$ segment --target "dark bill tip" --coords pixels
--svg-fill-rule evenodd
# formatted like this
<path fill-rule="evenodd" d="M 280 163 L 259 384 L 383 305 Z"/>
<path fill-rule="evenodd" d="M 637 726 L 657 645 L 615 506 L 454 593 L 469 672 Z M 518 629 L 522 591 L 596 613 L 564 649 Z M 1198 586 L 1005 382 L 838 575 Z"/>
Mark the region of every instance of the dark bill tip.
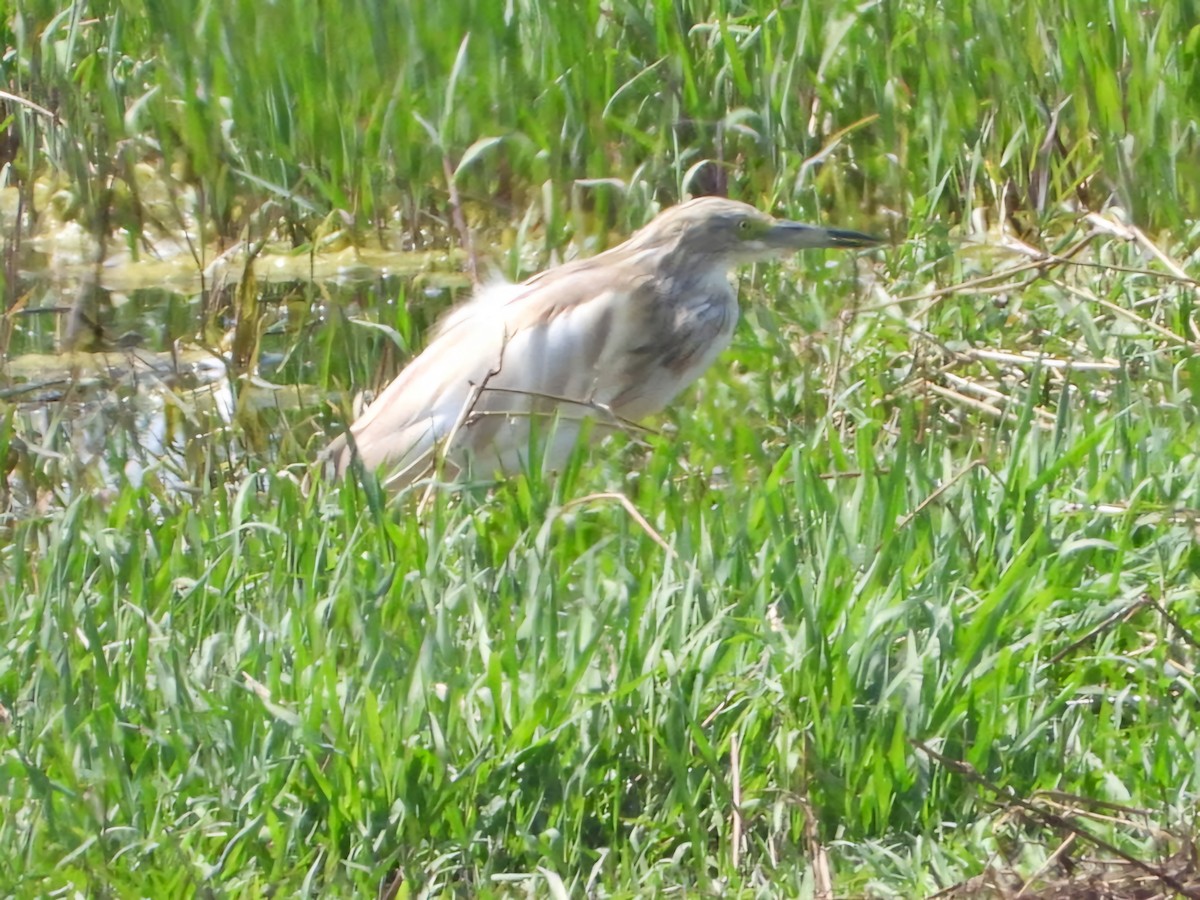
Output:
<path fill-rule="evenodd" d="M 841 249 L 872 247 L 883 243 L 883 239 L 860 232 L 836 228 L 830 228 L 789 221 L 782 221 L 776 223 L 765 238 L 768 242 L 782 249 L 834 248 Z"/>
<path fill-rule="evenodd" d="M 885 242 L 882 238 L 854 231 L 841 229 L 828 229 L 827 234 L 833 247 L 840 248 L 856 248 L 877 246 Z"/>

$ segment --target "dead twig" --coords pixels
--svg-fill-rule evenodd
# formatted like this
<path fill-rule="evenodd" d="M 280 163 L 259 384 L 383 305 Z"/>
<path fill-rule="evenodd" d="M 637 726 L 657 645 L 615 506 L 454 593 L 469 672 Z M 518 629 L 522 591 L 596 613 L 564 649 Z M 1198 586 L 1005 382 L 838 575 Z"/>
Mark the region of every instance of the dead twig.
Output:
<path fill-rule="evenodd" d="M 7 91 L 0 90 L 0 99 L 9 101 L 24 107 L 40 115 L 49 119 L 59 126 L 64 124 L 57 114 L 33 101 Z"/>
<path fill-rule="evenodd" d="M 625 494 L 618 492 L 598 492 L 568 501 L 560 508 L 564 511 L 572 507 L 599 500 L 614 500 L 620 503 L 630 516 L 647 535 L 671 557 L 675 558 L 679 555 L 653 527 Z"/>
<path fill-rule="evenodd" d="M 598 414 L 612 423 L 629 432 L 650 435 L 658 435 L 657 431 L 615 414 L 610 406 L 591 399 L 581 400 L 548 393 L 503 387 L 485 387 L 488 392 L 508 394 L 546 400 L 556 404 L 578 406 Z M 480 415 L 500 414 L 505 415 L 537 415 L 536 411 L 486 411 L 475 414 Z M 560 410 L 556 409 L 545 415 L 561 415 Z M 580 418 L 586 418 L 586 414 Z"/>
<path fill-rule="evenodd" d="M 1143 608 L 1149 604 L 1150 599 L 1148 594 L 1143 593 L 1139 598 L 1127 607 L 1122 609 L 1111 615 L 1095 626 L 1085 634 L 1051 657 L 1047 664 L 1053 665 L 1061 661 L 1082 646 L 1090 642 L 1098 635 L 1109 629 L 1114 624 L 1127 622 L 1132 618 Z"/>
<path fill-rule="evenodd" d="M 731 821 L 731 859 L 734 870 L 738 870 L 740 865 L 741 848 L 743 824 L 741 809 L 740 762 L 738 734 L 735 730 L 731 737 L 730 757 L 732 802 Z"/>
<path fill-rule="evenodd" d="M 820 838 L 816 815 L 811 803 L 807 780 L 802 785 L 798 800 L 804 813 L 804 843 L 811 868 L 814 885 L 814 899 L 819 900 L 832 900 L 834 895 L 832 873 L 827 850 Z M 809 747 L 806 740 L 804 747 L 804 768 L 807 769 Z"/>
<path fill-rule="evenodd" d="M 499 364 L 495 368 L 489 369 L 482 381 L 477 385 L 473 386 L 451 429 L 435 451 L 434 471 L 439 470 L 447 458 L 459 431 L 467 421 L 491 379 L 500 374 L 503 364 L 504 349 L 507 344 L 507 340 L 502 344 Z M 431 481 L 427 486 L 417 509 L 418 516 L 423 514 L 432 498 L 436 483 Z M 393 476 L 393 480 L 400 475 Z"/>
<path fill-rule="evenodd" d="M 1015 276 L 1030 272 L 1039 272 L 1053 266 L 1074 263 L 1073 257 L 1083 250 L 1100 232 L 1092 231 L 1062 253 L 1054 254 L 1021 245 L 1020 249 L 1025 255 L 1038 254 L 1035 259 L 1019 265 L 974 277 L 953 285 L 903 297 L 891 299 L 885 302 L 862 307 L 859 311 L 877 311 L 894 306 L 925 301 L 936 302 L 963 291 L 986 292 L 985 287 L 996 281 L 1010 280 Z M 1038 278 L 1022 283 L 1025 288 Z M 1013 285 L 999 286 L 1006 290 Z M 1009 249 L 1019 249 L 1015 245 Z"/>
<path fill-rule="evenodd" d="M 934 750 L 922 741 L 910 738 L 909 743 L 915 748 L 947 769 L 984 788 L 1010 807 L 1022 810 L 1036 823 L 1046 828 L 1072 835 L 1112 856 L 1120 859 L 1132 867 L 1152 877 L 1178 895 L 1193 900 L 1200 900 L 1200 889 L 1186 884 L 1162 867 L 1145 862 L 1086 829 L 1062 815 L 1042 809 L 1038 804 L 1020 796 L 1011 788 L 1000 786 L 984 776 L 968 763 L 950 758 Z"/>
<path fill-rule="evenodd" d="M 471 282 L 475 285 L 479 285 L 478 270 L 478 262 L 474 249 L 471 234 L 466 225 L 462 211 L 461 202 L 456 183 L 454 170 L 448 156 L 443 156 L 443 166 L 448 188 L 452 219 L 466 253 L 466 265 Z"/>
<path fill-rule="evenodd" d="M 1142 600 L 1161 614 L 1176 630 L 1183 641 L 1195 649 L 1200 650 L 1200 640 L 1188 631 L 1178 619 L 1157 600 L 1152 597 L 1148 593 L 1142 595 Z"/>
<path fill-rule="evenodd" d="M 1047 858 L 1037 870 L 1027 878 L 1016 895 L 1017 899 L 1025 895 L 1043 874 L 1050 870 L 1076 841 L 1077 836 L 1071 832 Z"/>

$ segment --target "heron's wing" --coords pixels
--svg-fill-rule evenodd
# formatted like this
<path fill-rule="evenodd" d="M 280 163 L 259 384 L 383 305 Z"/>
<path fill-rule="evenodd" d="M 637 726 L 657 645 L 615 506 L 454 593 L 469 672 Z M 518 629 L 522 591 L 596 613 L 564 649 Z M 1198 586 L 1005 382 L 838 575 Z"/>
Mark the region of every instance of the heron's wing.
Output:
<path fill-rule="evenodd" d="M 614 290 L 612 274 L 581 266 L 550 271 L 554 278 L 539 277 L 520 285 L 492 285 L 447 316 L 428 347 L 399 374 L 351 427 L 350 438 L 367 469 L 416 467 L 413 478 L 420 474 L 421 461 L 459 425 L 454 444 L 476 454 L 492 443 L 502 445 L 489 457 L 505 462 L 504 447 L 522 445 L 529 439 L 529 417 L 555 412 L 577 417 L 620 396 L 627 388 L 618 350 L 635 344 L 645 303 L 636 284 Z M 350 446 L 330 448 L 341 472 L 351 457 Z"/>

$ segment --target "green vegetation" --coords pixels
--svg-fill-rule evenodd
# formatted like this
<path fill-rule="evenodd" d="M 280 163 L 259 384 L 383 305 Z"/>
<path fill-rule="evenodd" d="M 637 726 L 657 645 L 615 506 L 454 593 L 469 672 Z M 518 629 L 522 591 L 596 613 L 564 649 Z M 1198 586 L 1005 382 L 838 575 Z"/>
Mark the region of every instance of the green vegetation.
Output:
<path fill-rule="evenodd" d="M 0 894 L 20 897 L 653 895 L 920 896 L 986 873 L 998 896 L 1084 878 L 1148 878 L 1158 891 L 1198 890 L 1186 856 L 1200 790 L 1200 311 L 1200 4 L 1084 0 L 787 4 L 649 0 L 402 3 L 239 0 L 17 0 L 0 23 L 0 240 L 0 463 Z M 562 477 L 433 490 L 425 503 L 313 478 L 315 454 L 349 414 L 350 395 L 388 380 L 455 296 L 472 252 L 512 276 L 609 243 L 685 193 L 716 190 L 789 214 L 893 234 L 895 246 L 860 258 L 811 256 L 741 274 L 746 315 L 730 352 L 652 436 L 582 453 Z M 43 357 L 59 336 L 104 364 Z M 237 265 L 195 273 L 232 248 Z"/>

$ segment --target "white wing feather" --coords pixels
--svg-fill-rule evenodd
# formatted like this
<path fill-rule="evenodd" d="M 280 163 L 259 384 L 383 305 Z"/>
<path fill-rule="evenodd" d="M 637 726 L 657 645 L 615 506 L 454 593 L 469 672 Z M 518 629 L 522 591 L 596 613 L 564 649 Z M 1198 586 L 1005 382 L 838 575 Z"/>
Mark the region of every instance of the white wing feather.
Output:
<path fill-rule="evenodd" d="M 375 400 L 350 430 L 357 454 L 369 470 L 385 465 L 400 472 L 400 483 L 422 475 L 436 445 L 445 440 L 458 425 L 454 446 L 446 449 L 447 459 L 461 468 L 470 456 L 476 469 L 512 471 L 524 466 L 531 426 L 542 424 L 557 410 L 559 420 L 552 446 L 544 448 L 548 463 L 558 463 L 574 443 L 579 426 L 573 423 L 595 407 L 555 402 L 552 398 L 576 400 L 581 404 L 609 404 L 622 390 L 619 368 L 611 358 L 611 348 L 623 345 L 620 323 L 629 319 L 612 309 L 622 301 L 611 291 L 559 310 L 514 303 L 529 291 L 524 285 L 492 285 L 473 300 L 450 313 L 430 344 Z M 338 467 L 343 469 L 349 456 L 344 453 Z"/>
<path fill-rule="evenodd" d="M 522 284 L 492 283 L 444 318 L 427 348 L 408 365 L 349 429 L 353 450 L 342 439 L 330 449 L 339 471 L 344 471 L 354 451 L 369 471 L 385 466 L 393 473 L 389 485 L 403 485 L 428 472 L 436 447 L 456 469 L 469 465 L 483 474 L 518 471 L 528 464 L 532 429 L 537 429 L 543 464 L 551 469 L 564 463 L 579 434 L 582 419 L 603 410 L 632 421 L 661 409 L 677 392 L 697 378 L 728 343 L 736 316 L 736 301 L 724 276 L 698 294 L 698 309 L 717 311 L 700 322 L 680 314 L 685 307 L 656 308 L 654 300 L 636 289 L 610 290 L 602 272 L 552 271 Z M 688 336 L 695 331 L 696 352 L 681 362 L 670 357 Z M 454 433 L 451 446 L 441 446 Z"/>

